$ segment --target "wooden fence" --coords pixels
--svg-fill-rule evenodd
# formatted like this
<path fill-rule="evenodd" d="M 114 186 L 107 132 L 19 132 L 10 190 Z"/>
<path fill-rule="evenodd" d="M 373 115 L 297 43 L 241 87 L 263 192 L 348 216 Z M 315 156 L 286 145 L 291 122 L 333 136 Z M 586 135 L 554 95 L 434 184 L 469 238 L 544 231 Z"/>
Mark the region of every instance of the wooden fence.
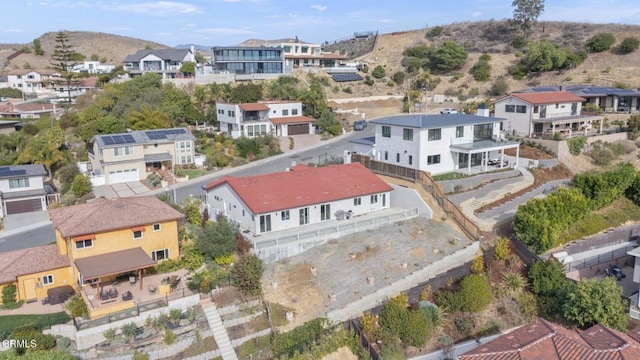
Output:
<path fill-rule="evenodd" d="M 474 240 L 480 240 L 482 233 L 478 226 L 465 215 L 457 206 L 457 205 L 447 198 L 441 186 L 434 181 L 428 173 L 414 169 L 391 164 L 385 163 L 371 159 L 367 156 L 359 154 L 352 154 L 352 162 L 359 162 L 369 169 L 376 173 L 394 177 L 400 178 L 418 183 L 429 193 L 434 197 L 438 204 L 445 212 L 449 216 L 457 223 L 467 236 Z"/>

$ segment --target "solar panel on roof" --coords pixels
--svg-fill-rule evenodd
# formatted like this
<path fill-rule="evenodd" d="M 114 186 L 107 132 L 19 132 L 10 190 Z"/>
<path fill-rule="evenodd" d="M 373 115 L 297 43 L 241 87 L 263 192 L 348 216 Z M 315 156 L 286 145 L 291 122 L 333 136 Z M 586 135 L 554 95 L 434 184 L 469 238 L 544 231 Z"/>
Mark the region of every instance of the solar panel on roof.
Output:
<path fill-rule="evenodd" d="M 4 167 L 0 167 L 0 173 L 9 171 L 12 169 L 8 166 L 2 166 Z"/>
<path fill-rule="evenodd" d="M 103 136 L 102 139 L 105 145 L 113 145 L 114 143 L 114 141 L 111 136 Z"/>
<path fill-rule="evenodd" d="M 364 79 L 358 74 L 356 73 L 341 73 L 337 74 L 332 74 L 332 78 L 337 82 L 338 82 L 359 81 Z"/>
<path fill-rule="evenodd" d="M 0 172 L 0 175 L 3 176 L 13 176 L 22 175 L 26 175 L 26 170 L 22 169 L 18 169 L 20 170 L 14 170 L 4 171 Z"/>
<path fill-rule="evenodd" d="M 165 134 L 182 134 L 186 132 L 186 130 L 181 128 L 177 129 L 162 130 L 162 132 Z"/>
<path fill-rule="evenodd" d="M 154 140 L 166 139 L 166 135 L 160 131 L 147 131 L 145 133 L 149 139 Z"/>
<path fill-rule="evenodd" d="M 127 143 L 135 143 L 135 140 L 132 135 L 124 135 L 122 136 L 126 144 Z"/>
<path fill-rule="evenodd" d="M 113 135 L 112 137 L 114 142 L 117 144 L 124 144 L 125 142 L 122 136 L 120 135 Z"/>

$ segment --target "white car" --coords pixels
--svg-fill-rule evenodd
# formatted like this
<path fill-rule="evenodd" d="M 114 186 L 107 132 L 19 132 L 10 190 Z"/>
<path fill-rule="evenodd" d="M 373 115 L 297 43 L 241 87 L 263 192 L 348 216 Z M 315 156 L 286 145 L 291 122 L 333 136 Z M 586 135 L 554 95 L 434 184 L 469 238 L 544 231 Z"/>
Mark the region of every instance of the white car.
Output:
<path fill-rule="evenodd" d="M 446 108 L 441 111 L 441 114 L 458 114 L 457 110 L 453 108 Z"/>

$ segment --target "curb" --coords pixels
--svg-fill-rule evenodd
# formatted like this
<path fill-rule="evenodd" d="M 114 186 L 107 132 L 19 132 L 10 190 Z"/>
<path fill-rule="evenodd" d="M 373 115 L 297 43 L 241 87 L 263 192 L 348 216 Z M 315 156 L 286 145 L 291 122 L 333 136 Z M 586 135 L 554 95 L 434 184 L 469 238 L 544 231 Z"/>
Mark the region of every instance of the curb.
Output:
<path fill-rule="evenodd" d="M 33 229 L 43 227 L 49 225 L 53 224 L 52 223 L 51 221 L 47 220 L 48 221 L 43 221 L 39 222 L 15 229 L 11 230 L 8 230 L 0 232 L 0 239 L 13 235 L 21 233 L 27 230 L 28 229 Z"/>

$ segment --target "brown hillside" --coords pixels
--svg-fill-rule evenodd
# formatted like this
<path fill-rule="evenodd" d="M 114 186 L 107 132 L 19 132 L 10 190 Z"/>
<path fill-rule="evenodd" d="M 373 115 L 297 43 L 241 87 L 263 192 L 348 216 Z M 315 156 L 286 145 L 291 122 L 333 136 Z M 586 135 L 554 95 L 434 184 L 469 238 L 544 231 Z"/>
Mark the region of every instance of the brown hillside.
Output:
<path fill-rule="evenodd" d="M 108 64 L 120 65 L 126 56 L 144 48 L 147 46 L 154 48 L 167 48 L 167 46 L 149 41 L 111 34 L 93 32 L 73 31 L 66 32 L 70 40 L 70 44 L 74 46 L 75 51 L 85 55 L 86 59 L 90 61 L 91 55 L 96 54 L 100 60 L 105 58 Z M 58 32 L 50 32 L 39 37 L 42 47 L 45 52 L 45 56 L 38 56 L 32 53 L 28 54 L 22 54 L 10 61 L 5 68 L 6 71 L 22 68 L 27 62 L 33 69 L 45 69 L 51 67 L 51 55 L 56 44 L 55 39 Z M 23 45 L 13 44 L 0 44 L 0 63 L 4 63 L 9 55 L 22 48 Z M 33 44 L 25 44 L 31 46 Z"/>

